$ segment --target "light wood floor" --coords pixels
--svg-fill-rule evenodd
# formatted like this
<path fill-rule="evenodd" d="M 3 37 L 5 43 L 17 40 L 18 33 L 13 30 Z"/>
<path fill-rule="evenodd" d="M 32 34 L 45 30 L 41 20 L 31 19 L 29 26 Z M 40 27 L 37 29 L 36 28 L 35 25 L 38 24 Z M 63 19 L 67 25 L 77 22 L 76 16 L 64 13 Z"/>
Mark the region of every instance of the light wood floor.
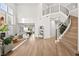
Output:
<path fill-rule="evenodd" d="M 40 39 L 36 40 L 28 40 L 22 45 L 9 55 L 14 56 L 53 56 L 57 55 L 56 52 L 56 46 L 54 41 L 56 40 L 51 39 L 47 40 L 49 39 L 45 40 L 43 39 Z"/>
<path fill-rule="evenodd" d="M 15 44 L 14 42 L 14 47 L 15 47 L 20 44 L 20 43 L 24 41 L 24 39 L 22 39 L 18 40 Z"/>
<path fill-rule="evenodd" d="M 77 50 L 77 29 L 78 31 L 77 27 L 78 29 L 77 25 L 78 23 L 77 22 L 77 18 L 75 17 L 71 17 L 72 23 L 72 24 L 69 30 L 65 35 L 60 42 L 56 43 L 55 44 L 55 39 L 54 38 L 50 39 L 45 39 L 47 40 L 43 39 L 36 39 L 33 37 L 28 40 L 24 41 L 26 42 L 14 51 L 6 55 L 11 56 L 75 56 L 75 54 Z"/>

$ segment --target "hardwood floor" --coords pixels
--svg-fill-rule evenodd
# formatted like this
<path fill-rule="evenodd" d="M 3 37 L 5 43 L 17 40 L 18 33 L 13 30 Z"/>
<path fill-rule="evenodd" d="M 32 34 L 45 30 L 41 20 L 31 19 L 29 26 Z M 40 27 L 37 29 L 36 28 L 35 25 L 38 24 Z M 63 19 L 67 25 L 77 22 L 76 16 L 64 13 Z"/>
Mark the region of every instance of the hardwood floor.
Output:
<path fill-rule="evenodd" d="M 57 55 L 56 52 L 56 46 L 54 41 L 56 40 L 50 39 L 49 40 L 47 39 L 48 40 L 40 39 L 38 40 L 30 40 L 32 41 L 28 40 L 22 45 L 9 55 L 12 56 L 53 56 Z"/>
<path fill-rule="evenodd" d="M 6 55 L 11 56 L 75 56 L 75 54 L 77 50 L 77 32 L 78 34 L 77 29 L 78 31 L 77 27 L 78 29 L 77 24 L 78 24 L 77 21 L 78 21 L 76 17 L 71 17 L 71 19 L 72 23 L 71 21 L 72 24 L 69 30 L 64 36 L 61 41 L 60 39 L 60 42 L 56 43 L 55 44 L 55 39 L 54 38 L 48 39 L 36 39 L 33 37 L 28 40 L 25 41 L 24 44 L 23 44 L 18 48 L 14 51 Z"/>
<path fill-rule="evenodd" d="M 18 40 L 15 44 L 14 42 L 14 47 L 15 47 L 19 44 L 25 40 L 23 39 Z"/>

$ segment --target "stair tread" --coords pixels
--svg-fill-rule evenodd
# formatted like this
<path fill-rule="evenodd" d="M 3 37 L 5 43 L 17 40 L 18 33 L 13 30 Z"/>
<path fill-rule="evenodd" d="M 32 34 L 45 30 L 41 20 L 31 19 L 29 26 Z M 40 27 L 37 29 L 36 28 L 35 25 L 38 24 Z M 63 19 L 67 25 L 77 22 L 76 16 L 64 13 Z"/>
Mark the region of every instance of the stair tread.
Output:
<path fill-rule="evenodd" d="M 77 43 L 77 39 L 75 39 L 65 38 L 62 40 L 68 40 L 74 43 Z"/>
<path fill-rule="evenodd" d="M 62 45 L 62 43 L 59 43 L 57 44 L 57 48 L 58 48 L 58 55 L 60 55 L 60 56 L 67 56 L 71 54 L 67 51 L 67 49 L 65 49 L 65 47 Z M 62 51 L 64 51 L 62 52 Z M 64 53 L 63 52 L 64 52 Z"/>
<path fill-rule="evenodd" d="M 65 35 L 66 38 L 78 39 L 78 36 L 77 36 Z"/>
<path fill-rule="evenodd" d="M 78 39 L 78 38 L 77 34 L 66 34 L 62 37 L 65 38 L 66 38 L 69 39 L 67 38 L 72 39 Z"/>
<path fill-rule="evenodd" d="M 73 45 L 75 48 L 77 46 L 77 42 L 75 43 L 69 40 L 64 39 L 63 41 L 67 42 L 69 44 Z"/>
<path fill-rule="evenodd" d="M 70 53 L 75 55 L 77 49 L 73 47 L 74 46 L 67 44 L 69 43 L 62 42 L 66 48 L 67 49 L 70 51 L 68 52 L 72 52 Z"/>
<path fill-rule="evenodd" d="M 77 36 L 78 33 L 73 32 L 69 32 L 65 34 L 68 34 L 66 35 Z"/>

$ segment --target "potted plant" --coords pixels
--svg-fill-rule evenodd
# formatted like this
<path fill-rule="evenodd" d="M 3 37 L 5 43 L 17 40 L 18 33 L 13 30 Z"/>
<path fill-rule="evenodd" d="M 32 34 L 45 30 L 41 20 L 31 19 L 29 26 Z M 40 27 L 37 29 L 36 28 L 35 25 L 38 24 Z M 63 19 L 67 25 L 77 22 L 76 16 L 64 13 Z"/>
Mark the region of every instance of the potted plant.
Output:
<path fill-rule="evenodd" d="M 2 57 L 4 54 L 4 41 L 5 34 L 8 30 L 8 27 L 4 20 L 4 19 L 3 15 L 1 18 L 0 16 L 0 39 L 4 40 L 2 41 Z"/>
<path fill-rule="evenodd" d="M 11 43 L 12 42 L 12 38 L 14 37 L 11 36 L 4 39 L 4 44 L 7 45 Z"/>

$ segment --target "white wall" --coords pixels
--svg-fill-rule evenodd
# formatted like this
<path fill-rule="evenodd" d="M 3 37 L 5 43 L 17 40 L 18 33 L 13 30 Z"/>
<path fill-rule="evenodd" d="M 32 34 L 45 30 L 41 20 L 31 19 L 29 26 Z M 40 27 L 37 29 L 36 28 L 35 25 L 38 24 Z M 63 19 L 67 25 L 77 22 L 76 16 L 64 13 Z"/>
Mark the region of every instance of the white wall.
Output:
<path fill-rule="evenodd" d="M 39 28 L 41 25 L 40 26 L 41 22 L 42 18 L 41 19 L 42 15 L 42 4 L 39 4 L 38 7 L 38 11 L 37 9 L 38 13 L 38 16 L 36 20 L 34 21 L 35 23 L 35 36 L 38 37 L 39 32 Z"/>
<path fill-rule="evenodd" d="M 70 15 L 78 17 L 78 8 L 74 9 L 70 11 Z"/>
<path fill-rule="evenodd" d="M 35 36 L 38 37 L 38 31 L 39 23 L 41 15 L 41 4 L 37 3 L 39 4 L 35 3 L 28 3 L 24 4 L 17 4 L 17 18 L 19 23 L 22 23 L 20 22 L 25 23 L 23 22 L 28 23 L 34 23 L 35 25 Z M 26 20 L 22 21 L 22 19 L 23 18 Z"/>
<path fill-rule="evenodd" d="M 21 23 L 23 21 L 20 19 L 24 18 L 27 19 L 23 22 L 27 23 L 35 23 L 33 22 L 37 19 L 38 15 L 38 4 L 28 3 L 24 4 L 18 4 L 17 7 L 17 18 L 19 23 Z"/>
<path fill-rule="evenodd" d="M 42 26 L 44 27 L 44 38 L 47 39 L 45 38 L 50 38 L 50 19 L 46 17 L 42 17 L 44 18 L 38 19 L 37 23 L 35 23 L 35 27 L 36 25 L 35 29 L 36 33 L 35 32 L 36 36 L 37 37 L 38 37 L 39 31 L 39 27 Z"/>
<path fill-rule="evenodd" d="M 50 38 L 50 19 L 46 17 L 44 17 L 43 19 L 42 17 L 41 24 L 42 25 L 44 26 L 44 38 L 47 39 L 45 38 Z"/>

